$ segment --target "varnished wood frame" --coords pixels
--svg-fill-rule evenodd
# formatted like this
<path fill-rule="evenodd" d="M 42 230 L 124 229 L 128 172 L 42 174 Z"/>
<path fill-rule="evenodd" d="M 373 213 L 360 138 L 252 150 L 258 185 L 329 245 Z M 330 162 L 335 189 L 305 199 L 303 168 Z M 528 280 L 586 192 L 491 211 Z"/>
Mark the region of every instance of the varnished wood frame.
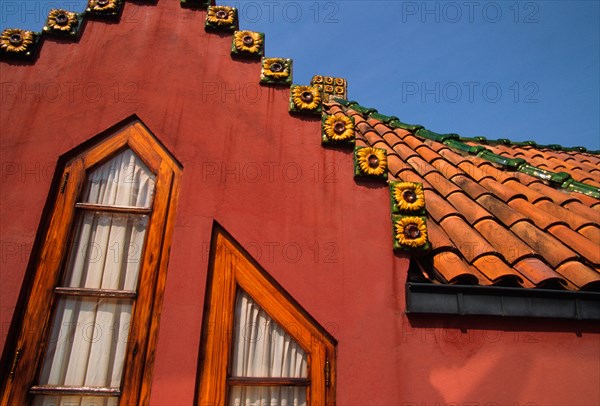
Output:
<path fill-rule="evenodd" d="M 232 345 L 231 341 L 234 321 L 235 293 L 238 287 L 250 295 L 254 301 L 300 345 L 308 355 L 308 367 L 310 384 L 306 400 L 309 406 L 335 405 L 336 364 L 336 341 L 272 278 L 264 271 L 232 237 L 216 223 L 213 231 L 207 288 L 203 322 L 203 330 L 195 402 L 196 406 L 224 406 L 227 401 L 227 386 Z"/>
<path fill-rule="evenodd" d="M 180 165 L 138 120 L 128 124 L 94 144 L 65 163 L 49 217 L 40 247 L 36 252 L 35 269 L 30 290 L 26 293 L 25 305 L 11 362 L 11 374 L 3 382 L 1 401 L 3 406 L 29 404 L 32 397 L 28 392 L 36 382 L 46 345 L 52 311 L 58 296 L 53 291 L 60 279 L 75 218 L 75 207 L 88 171 L 110 158 L 124 148 L 131 148 L 156 176 L 155 191 L 142 258 L 138 291 L 132 311 L 132 321 L 125 361 L 121 390 L 120 405 L 145 405 L 149 403 L 150 391 L 161 309 L 166 279 L 168 258 L 174 226 L 176 203 L 178 199 L 182 170 Z"/>

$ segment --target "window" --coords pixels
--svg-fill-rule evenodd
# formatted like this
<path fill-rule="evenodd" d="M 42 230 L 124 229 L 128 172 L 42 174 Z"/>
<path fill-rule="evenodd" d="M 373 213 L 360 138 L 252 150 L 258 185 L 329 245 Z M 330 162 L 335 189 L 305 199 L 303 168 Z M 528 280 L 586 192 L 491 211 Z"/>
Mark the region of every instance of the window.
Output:
<path fill-rule="evenodd" d="M 154 348 L 157 337 L 158 319 L 166 276 L 166 267 L 181 168 L 140 123 L 133 123 L 68 161 L 64 168 L 47 229 L 38 258 L 14 358 L 5 389 L 3 403 L 52 406 L 142 404 L 148 401 Z"/>
<path fill-rule="evenodd" d="M 199 382 L 196 399 L 197 405 L 272 406 L 332 405 L 335 401 L 335 340 L 292 299 L 268 274 L 252 261 L 239 245 L 220 228 L 216 226 L 213 238 L 204 320 L 202 346 L 199 365 Z"/>

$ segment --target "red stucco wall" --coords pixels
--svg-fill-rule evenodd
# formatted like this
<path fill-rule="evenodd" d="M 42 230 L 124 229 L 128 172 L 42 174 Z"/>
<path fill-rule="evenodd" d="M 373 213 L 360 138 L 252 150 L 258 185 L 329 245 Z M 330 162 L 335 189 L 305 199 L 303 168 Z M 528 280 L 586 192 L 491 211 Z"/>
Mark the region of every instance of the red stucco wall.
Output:
<path fill-rule="evenodd" d="M 135 113 L 185 167 L 172 248 L 152 389 L 152 405 L 191 405 L 194 395 L 211 226 L 216 218 L 338 341 L 338 405 L 531 405 L 600 405 L 600 335 L 593 325 L 579 323 L 426 317 L 408 320 L 404 312 L 404 290 L 408 261 L 393 254 L 387 188 L 358 184 L 353 180 L 351 153 L 321 148 L 319 120 L 294 118 L 287 113 L 288 90 L 258 86 L 260 63 L 232 61 L 229 55 L 231 37 L 205 34 L 203 27 L 205 12 L 181 9 L 177 1 L 161 1 L 155 6 L 128 5 L 120 24 L 89 22 L 79 43 L 46 42 L 35 65 L 0 64 L 2 88 L 1 131 L 1 198 L 2 266 L 0 296 L 3 347 L 58 157 L 128 116 Z"/>

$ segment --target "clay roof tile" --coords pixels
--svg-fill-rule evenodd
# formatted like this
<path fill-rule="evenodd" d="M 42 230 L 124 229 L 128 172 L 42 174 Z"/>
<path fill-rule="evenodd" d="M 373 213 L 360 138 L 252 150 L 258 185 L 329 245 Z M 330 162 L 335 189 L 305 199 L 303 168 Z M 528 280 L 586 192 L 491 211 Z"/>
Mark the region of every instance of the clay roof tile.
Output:
<path fill-rule="evenodd" d="M 595 243 L 573 230 L 561 224 L 550 227 L 548 230 L 551 234 L 592 263 L 597 266 L 600 266 L 600 247 Z"/>
<path fill-rule="evenodd" d="M 539 259 L 530 257 L 532 258 L 525 258 L 512 265 L 519 273 L 532 282 L 535 286 L 552 285 L 558 284 L 566 287 L 566 283 L 560 274 L 551 269 L 549 266 Z"/>
<path fill-rule="evenodd" d="M 458 247 L 463 256 L 471 263 L 476 259 L 484 255 L 491 255 L 496 252 L 493 247 L 471 226 L 462 218 L 457 216 L 448 216 L 441 221 L 441 225 L 456 247 Z"/>
<path fill-rule="evenodd" d="M 558 273 L 566 278 L 574 284 L 584 290 L 600 290 L 600 272 L 594 270 L 578 261 L 571 261 L 560 265 L 557 269 L 557 273 Z"/>
<path fill-rule="evenodd" d="M 456 254 L 452 252 L 443 252 L 433 256 L 433 269 L 442 275 L 446 283 L 468 285 L 480 284 L 485 278 L 477 278 L 475 269 L 465 262 Z"/>
<path fill-rule="evenodd" d="M 477 268 L 484 275 L 491 280 L 494 285 L 513 286 L 520 286 L 523 282 L 522 276 L 510 267 L 501 259 L 494 255 L 488 255 L 477 258 L 473 263 L 473 266 Z"/>
<path fill-rule="evenodd" d="M 513 264 L 521 259 L 535 255 L 535 251 L 526 244 L 511 231 L 493 219 L 484 219 L 476 224 L 475 227 L 497 251 L 501 253 L 510 264 Z"/>
<path fill-rule="evenodd" d="M 525 221 L 521 221 L 511 225 L 511 230 L 546 260 L 551 265 L 556 268 L 561 264 L 569 260 L 577 259 L 578 255 L 573 251 L 567 247 L 552 235 L 541 230 L 532 224 Z"/>
<path fill-rule="evenodd" d="M 455 176 L 451 176 L 452 181 L 468 194 L 472 199 L 476 199 L 485 194 L 491 194 L 491 192 L 476 182 L 466 176 L 459 174 Z M 442 168 L 438 168 L 441 173 L 445 173 Z M 437 163 L 442 161 L 436 161 Z"/>

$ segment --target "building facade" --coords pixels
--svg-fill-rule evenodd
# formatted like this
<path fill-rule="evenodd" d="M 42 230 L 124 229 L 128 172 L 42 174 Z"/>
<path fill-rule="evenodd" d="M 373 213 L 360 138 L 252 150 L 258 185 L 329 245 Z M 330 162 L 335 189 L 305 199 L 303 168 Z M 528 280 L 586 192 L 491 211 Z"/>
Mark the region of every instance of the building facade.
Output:
<path fill-rule="evenodd" d="M 54 12 L 41 35 L 18 30 L 2 33 L 2 82 L 10 87 L 2 104 L 1 136 L 2 172 L 2 266 L 0 292 L 2 332 L 2 404 L 169 405 L 211 404 L 460 405 L 591 405 L 600 404 L 600 249 L 600 159 L 596 151 L 434 133 L 348 101 L 345 79 L 316 75 L 306 87 L 294 84 L 291 60 L 263 54 L 265 35 L 240 30 L 235 10 L 191 1 L 130 2 L 95 0 L 84 14 Z M 136 9 L 137 23 L 117 23 L 122 7 Z"/>

